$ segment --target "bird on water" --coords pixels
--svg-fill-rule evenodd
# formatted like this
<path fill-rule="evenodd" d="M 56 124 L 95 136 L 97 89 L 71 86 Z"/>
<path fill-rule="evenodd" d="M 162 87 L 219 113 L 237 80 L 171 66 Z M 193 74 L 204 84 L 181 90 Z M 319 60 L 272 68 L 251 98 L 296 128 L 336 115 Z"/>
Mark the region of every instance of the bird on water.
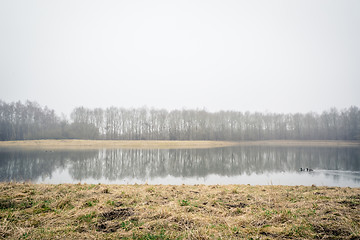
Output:
<path fill-rule="evenodd" d="M 310 168 L 301 168 L 298 170 L 303 171 L 305 171 L 310 172 L 314 170 Z"/>

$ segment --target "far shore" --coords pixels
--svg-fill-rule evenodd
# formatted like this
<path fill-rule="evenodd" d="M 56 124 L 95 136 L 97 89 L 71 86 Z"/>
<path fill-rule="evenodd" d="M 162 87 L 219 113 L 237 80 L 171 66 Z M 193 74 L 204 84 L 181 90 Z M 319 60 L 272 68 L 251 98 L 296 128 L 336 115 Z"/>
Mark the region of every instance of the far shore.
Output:
<path fill-rule="evenodd" d="M 36 148 L 59 149 L 73 149 L 86 148 L 90 149 L 105 148 L 123 148 L 132 149 L 136 148 L 145 149 L 163 149 L 206 148 L 231 147 L 232 146 L 305 146 L 328 147 L 360 147 L 360 141 L 310 141 L 288 140 L 277 140 L 255 141 L 243 141 L 239 142 L 231 141 L 180 141 L 158 140 L 90 140 L 68 139 L 62 140 L 35 140 L 13 141 L 0 141 L 0 147 L 17 147 Z"/>

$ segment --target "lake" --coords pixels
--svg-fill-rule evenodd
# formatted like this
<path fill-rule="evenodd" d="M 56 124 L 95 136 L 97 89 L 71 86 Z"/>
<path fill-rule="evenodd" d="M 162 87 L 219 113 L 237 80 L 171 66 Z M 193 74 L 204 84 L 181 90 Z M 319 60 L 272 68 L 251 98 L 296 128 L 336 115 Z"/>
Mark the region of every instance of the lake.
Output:
<path fill-rule="evenodd" d="M 41 183 L 73 183 L 136 184 L 226 184 L 277 185 L 308 185 L 352 187 L 360 187 L 360 148 L 352 147 L 285 147 L 263 146 L 238 146 L 234 147 L 203 149 L 117 149 L 79 150 L 40 150 L 5 148 L 0 148 L 0 181 L 9 181 Z M 314 170 L 310 172 L 300 171 L 299 168 L 310 168 Z"/>

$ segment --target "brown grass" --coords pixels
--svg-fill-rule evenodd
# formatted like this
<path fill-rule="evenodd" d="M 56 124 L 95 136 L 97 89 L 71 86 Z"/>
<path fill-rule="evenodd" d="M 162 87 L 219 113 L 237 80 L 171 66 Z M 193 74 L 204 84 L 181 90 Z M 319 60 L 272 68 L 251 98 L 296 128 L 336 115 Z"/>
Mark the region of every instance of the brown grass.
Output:
<path fill-rule="evenodd" d="M 0 147 L 16 147 L 39 148 L 66 149 L 93 148 L 123 148 L 162 149 L 198 148 L 206 148 L 225 147 L 241 145 L 285 146 L 315 146 L 350 147 L 360 147 L 360 142 L 352 141 L 287 141 L 283 140 L 261 141 L 245 141 L 241 142 L 219 141 L 143 141 L 103 140 L 27 140 L 25 141 L 0 141 Z"/>
<path fill-rule="evenodd" d="M 129 141 L 121 140 L 30 140 L 26 141 L 6 141 L 0 142 L 0 147 L 20 147 L 43 148 L 64 148 L 68 149 L 74 148 L 78 149 L 79 148 L 131 148 L 152 149 L 156 148 L 165 149 L 193 148 L 207 148 L 222 147 L 233 146 L 237 144 L 236 142 L 216 141 L 156 141 L 134 140 Z"/>
<path fill-rule="evenodd" d="M 49 185 L 21 183 L 0 183 L 0 238 L 18 239 L 22 238 L 33 239 L 195 239 L 310 239 L 360 239 L 360 188 L 350 188 L 287 186 L 218 185 L 214 186 L 198 185 L 193 186 L 137 185 L 101 185 L 72 184 Z"/>
<path fill-rule="evenodd" d="M 326 147 L 360 147 L 360 141 L 356 141 L 330 140 L 277 140 L 269 140 L 267 141 L 251 141 L 239 142 L 240 145 L 248 145 L 269 146 L 307 146 Z"/>

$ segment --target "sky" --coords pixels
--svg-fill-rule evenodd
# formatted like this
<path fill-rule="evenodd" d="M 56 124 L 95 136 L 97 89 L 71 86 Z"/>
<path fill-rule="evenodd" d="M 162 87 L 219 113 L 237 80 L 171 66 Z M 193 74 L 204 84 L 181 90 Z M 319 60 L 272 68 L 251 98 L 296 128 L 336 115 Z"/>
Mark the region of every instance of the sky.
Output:
<path fill-rule="evenodd" d="M 54 109 L 59 113 L 69 114 L 73 108 L 78 106 L 106 108 L 112 106 L 129 108 L 146 106 L 150 108 L 181 109 L 205 109 L 209 111 L 232 110 L 289 113 L 314 111 L 319 112 L 335 107 L 341 109 L 360 105 L 360 1 L 356 0 L 280 0 L 248 0 L 153 0 L 149 1 L 93 0 L 0 0 L 0 99 L 7 102 L 32 100 Z"/>

